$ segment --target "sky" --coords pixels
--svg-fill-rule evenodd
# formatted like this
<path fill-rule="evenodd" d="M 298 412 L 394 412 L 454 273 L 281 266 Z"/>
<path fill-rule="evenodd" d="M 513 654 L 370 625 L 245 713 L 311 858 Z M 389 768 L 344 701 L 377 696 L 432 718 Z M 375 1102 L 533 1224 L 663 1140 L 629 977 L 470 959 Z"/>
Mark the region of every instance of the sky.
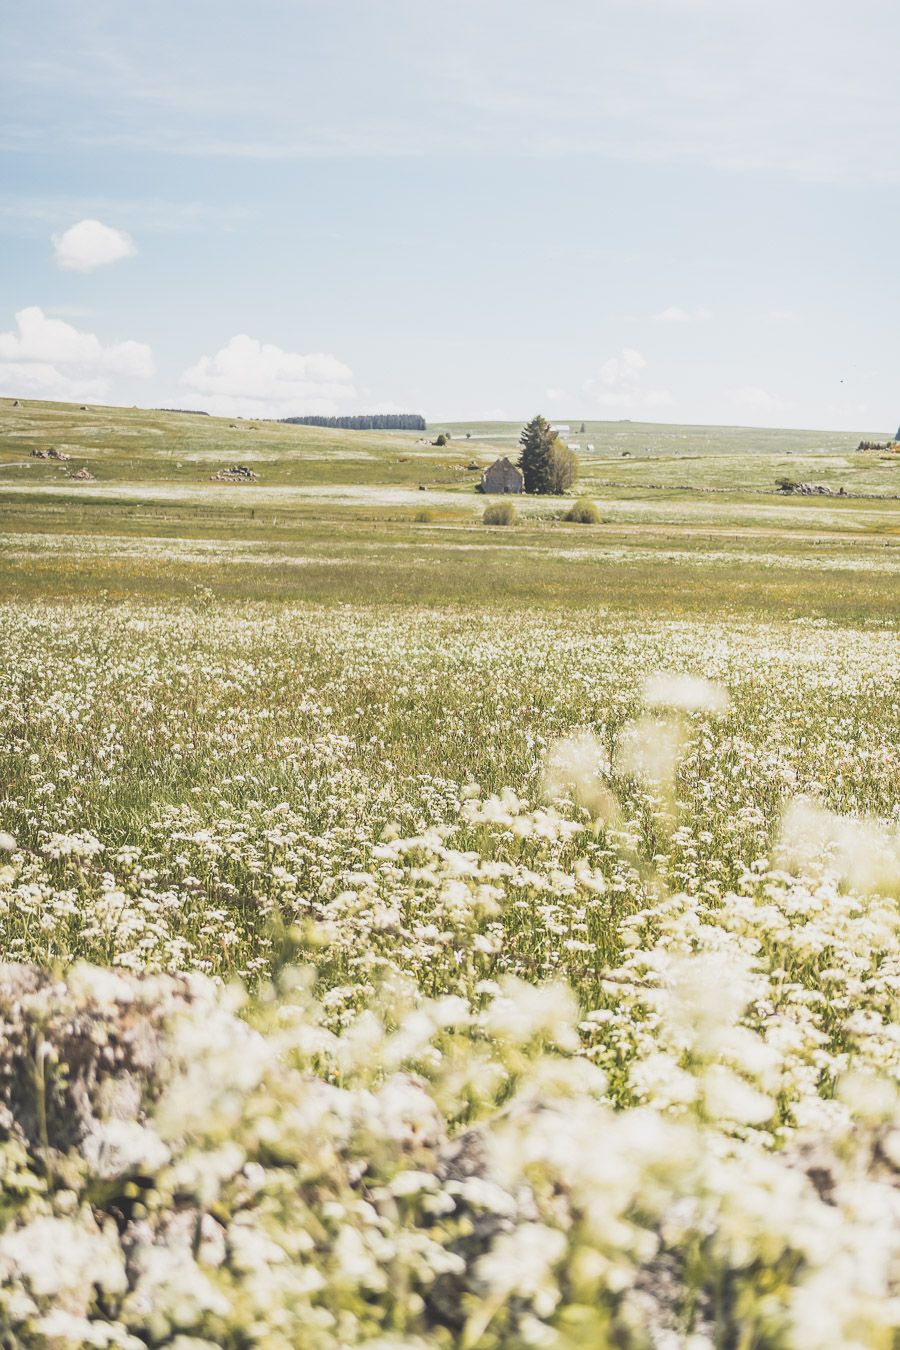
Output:
<path fill-rule="evenodd" d="M 900 7 L 888 0 L 430 0 L 153 0 L 47 0 L 3 7 L 0 16 L 0 395 L 189 408 L 249 417 L 392 410 L 422 412 L 432 421 L 546 416 L 843 429 L 892 434 L 900 421 Z"/>

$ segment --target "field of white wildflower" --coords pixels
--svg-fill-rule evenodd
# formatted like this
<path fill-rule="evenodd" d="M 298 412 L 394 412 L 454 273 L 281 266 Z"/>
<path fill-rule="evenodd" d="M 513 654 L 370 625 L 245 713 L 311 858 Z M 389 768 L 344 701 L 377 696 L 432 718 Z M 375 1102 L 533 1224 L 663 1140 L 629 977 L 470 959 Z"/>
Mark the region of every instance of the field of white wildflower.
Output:
<path fill-rule="evenodd" d="M 0 610 L 0 940 L 7 965 L 1 968 L 0 1339 L 5 1345 L 331 1350 L 365 1344 L 388 1350 L 627 1347 L 830 1350 L 897 1346 L 900 1335 L 900 677 L 900 643 L 892 629 L 558 616 L 217 606 L 199 594 L 195 605 L 4 605 Z"/>

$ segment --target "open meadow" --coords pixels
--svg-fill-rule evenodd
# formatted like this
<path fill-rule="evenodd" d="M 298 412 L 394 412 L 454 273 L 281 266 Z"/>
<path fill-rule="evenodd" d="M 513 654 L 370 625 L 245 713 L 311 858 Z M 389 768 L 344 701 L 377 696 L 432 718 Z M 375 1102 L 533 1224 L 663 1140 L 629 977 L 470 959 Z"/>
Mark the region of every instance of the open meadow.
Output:
<path fill-rule="evenodd" d="M 818 1350 L 897 1346 L 900 1322 L 900 457 L 856 451 L 859 434 L 587 423 L 577 492 L 597 502 L 599 524 L 565 522 L 566 499 L 518 498 L 515 526 L 485 527 L 479 470 L 515 447 L 518 426 L 470 423 L 418 433 L 352 432 L 158 412 L 0 400 L 0 940 L 5 961 L 0 980 L 3 1218 L 0 1240 L 0 1326 L 5 1344 L 300 1350 L 499 1350 L 503 1347 Z M 783 478 L 830 488 L 829 495 L 780 495 Z M 244 483 L 214 477 L 236 464 L 258 475 Z"/>

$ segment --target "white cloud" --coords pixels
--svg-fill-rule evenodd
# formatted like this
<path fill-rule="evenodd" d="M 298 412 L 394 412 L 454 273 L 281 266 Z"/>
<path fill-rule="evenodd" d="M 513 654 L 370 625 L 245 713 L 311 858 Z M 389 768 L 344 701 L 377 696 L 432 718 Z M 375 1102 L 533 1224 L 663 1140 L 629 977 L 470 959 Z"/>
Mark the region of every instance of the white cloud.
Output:
<path fill-rule="evenodd" d="M 603 363 L 596 377 L 587 380 L 582 387 L 584 392 L 593 399 L 596 404 L 605 408 L 625 410 L 649 410 L 667 406 L 674 402 L 668 390 L 647 390 L 642 387 L 642 376 L 647 364 L 646 358 L 634 348 L 623 348 L 619 354 Z"/>
<path fill-rule="evenodd" d="M 565 398 L 565 391 L 559 388 L 554 387 L 546 388 L 545 395 L 546 399 L 551 402 L 558 402 Z"/>
<path fill-rule="evenodd" d="M 93 334 L 81 331 L 59 319 L 50 318 L 36 305 L 16 312 L 16 330 L 0 332 L 0 387 L 12 393 L 27 393 L 64 399 L 90 398 L 96 400 L 110 393 L 110 376 L 147 378 L 155 374 L 151 347 L 132 341 L 104 344 Z"/>
<path fill-rule="evenodd" d="M 61 269 L 86 272 L 135 255 L 138 249 L 129 235 L 94 219 L 83 219 L 60 235 L 54 235 L 52 240 L 57 263 Z"/>
<path fill-rule="evenodd" d="M 702 307 L 687 309 L 677 306 L 670 306 L 652 316 L 654 321 L 665 323 L 686 323 L 707 321 L 712 318 L 712 313 L 708 308 Z"/>
<path fill-rule="evenodd" d="M 291 353 L 243 334 L 234 337 L 213 356 L 204 356 L 181 376 L 182 385 L 201 397 L 210 411 L 224 415 L 281 416 L 308 414 L 332 415 L 345 410 L 357 396 L 352 371 L 332 355 Z"/>
<path fill-rule="evenodd" d="M 46 363 L 0 362 L 0 393 L 9 397 L 26 395 L 37 398 L 70 402 L 81 400 L 102 401 L 109 395 L 109 381 L 93 378 L 77 379 Z"/>
<path fill-rule="evenodd" d="M 637 381 L 641 371 L 647 363 L 643 355 L 635 349 L 623 348 L 620 355 L 609 359 L 601 366 L 598 378 L 601 385 L 607 388 L 614 389 L 629 385 Z"/>

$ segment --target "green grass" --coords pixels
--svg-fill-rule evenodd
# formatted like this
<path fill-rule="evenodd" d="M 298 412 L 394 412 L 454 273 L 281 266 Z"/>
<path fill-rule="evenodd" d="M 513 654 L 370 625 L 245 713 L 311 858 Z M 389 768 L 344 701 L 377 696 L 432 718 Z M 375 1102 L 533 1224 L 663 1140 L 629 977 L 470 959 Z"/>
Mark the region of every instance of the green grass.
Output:
<path fill-rule="evenodd" d="M 436 450 L 428 434 L 350 432 L 148 411 L 27 402 L 18 408 L 0 401 L 0 586 L 18 598 L 128 596 L 185 598 L 204 585 L 224 599 L 478 607 L 603 608 L 631 613 L 825 618 L 844 623 L 900 619 L 897 573 L 900 558 L 900 464 L 854 453 L 860 434 L 590 423 L 580 443 L 596 446 L 584 456 L 577 492 L 596 501 L 603 523 L 582 531 L 560 519 L 572 503 L 564 499 L 521 499 L 519 527 L 501 538 L 480 524 L 486 500 L 473 490 L 478 476 L 468 466 L 509 451 L 519 428 L 510 424 L 455 425 L 449 448 Z M 786 498 L 774 492 L 776 478 L 783 475 L 845 488 L 848 497 Z M 251 463 L 259 480 L 237 486 L 209 481 L 218 468 Z M 66 462 L 32 458 L 31 451 L 53 446 L 71 456 Z M 95 477 L 74 483 L 67 475 L 83 466 Z"/>
<path fill-rule="evenodd" d="M 884 1347 L 896 1340 L 896 974 L 900 960 L 897 714 L 900 505 L 885 494 L 899 473 L 816 434 L 656 427 L 654 448 L 623 460 L 615 447 L 647 428 L 591 427 L 597 449 L 577 489 L 598 503 L 602 524 L 563 521 L 573 500 L 516 499 L 517 528 L 488 530 L 471 470 L 472 441 L 441 455 L 419 440 L 158 414 L 5 403 L 0 405 L 0 939 L 3 958 L 53 972 L 35 993 L 14 966 L 5 989 L 8 1100 L 25 1102 L 5 1148 L 4 1284 L 31 1292 L 3 1303 L 7 1342 L 257 1344 L 271 1326 L 298 1345 L 405 1344 L 468 1350 L 527 1344 L 648 1345 L 655 1334 L 779 1350 L 815 1339 Z M 142 1031 L 148 1008 L 167 1016 L 174 985 L 118 978 L 164 971 L 206 974 L 228 990 L 196 982 L 168 1041 Z M 792 475 L 883 495 L 787 500 L 770 492 L 777 464 L 798 461 Z M 83 1149 L 50 1150 L 49 1120 L 92 1121 Z M 43 1280 L 43 1251 L 75 1253 L 64 1289 Z M 220 466 L 250 461 L 260 478 L 241 488 L 208 481 Z M 29 456 L 46 444 L 68 447 L 69 466 Z M 478 462 L 512 444 L 488 426 Z M 238 1020 L 236 979 L 260 995 L 243 1009 Z M 466 1252 L 465 1284 L 439 1284 Z M 116 1113 L 142 1096 L 141 1126 Z M 64 472 L 83 463 L 96 477 L 78 485 Z M 486 1255 L 500 1283 L 485 1292 Z"/>

